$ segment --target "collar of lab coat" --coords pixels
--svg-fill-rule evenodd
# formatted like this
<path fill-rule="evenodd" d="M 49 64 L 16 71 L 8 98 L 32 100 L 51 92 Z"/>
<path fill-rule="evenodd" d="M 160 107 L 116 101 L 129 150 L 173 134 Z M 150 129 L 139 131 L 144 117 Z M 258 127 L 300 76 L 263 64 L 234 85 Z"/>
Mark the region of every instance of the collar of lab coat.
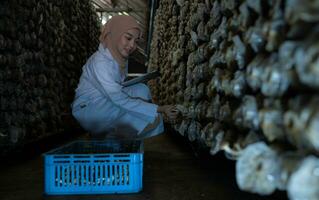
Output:
<path fill-rule="evenodd" d="M 99 52 L 109 60 L 111 60 L 117 67 L 118 69 L 119 67 L 119 66 L 115 59 L 113 57 L 108 48 L 105 48 L 102 43 L 100 43 L 98 49 Z M 121 74 L 122 78 L 121 76 L 122 81 L 127 77 L 128 71 L 128 62 L 126 62 L 125 67 L 125 72 L 124 76 L 123 74 Z"/>
<path fill-rule="evenodd" d="M 103 44 L 101 43 L 100 42 L 98 49 L 102 54 L 102 55 L 107 57 L 109 59 L 115 62 L 117 63 L 115 64 L 118 64 L 113 57 L 110 52 L 108 48 L 104 48 Z"/>

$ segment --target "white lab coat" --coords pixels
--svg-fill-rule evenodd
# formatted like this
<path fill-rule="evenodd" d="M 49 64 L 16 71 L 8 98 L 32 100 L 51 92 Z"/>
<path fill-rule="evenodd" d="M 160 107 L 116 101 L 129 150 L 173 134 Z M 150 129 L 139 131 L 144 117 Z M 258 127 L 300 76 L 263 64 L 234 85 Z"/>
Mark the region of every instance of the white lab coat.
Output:
<path fill-rule="evenodd" d="M 117 127 L 122 126 L 130 127 L 137 132 L 138 137 L 150 137 L 162 133 L 164 129 L 162 117 L 160 115 L 161 121 L 157 127 L 146 133 L 140 134 L 149 123 L 153 123 L 158 115 L 157 110 L 158 106 L 154 104 L 147 102 L 151 100 L 149 88 L 144 84 L 139 83 L 129 87 L 123 87 L 121 84 L 125 79 L 127 72 L 127 66 L 126 69 L 126 75 L 121 73 L 118 65 L 107 48 L 104 48 L 102 44 L 100 44 L 98 50 L 88 59 L 87 63 L 83 66 L 79 84 L 76 90 L 75 98 L 72 104 L 72 114 L 78 121 L 82 127 L 93 134 L 108 133 L 114 131 Z"/>

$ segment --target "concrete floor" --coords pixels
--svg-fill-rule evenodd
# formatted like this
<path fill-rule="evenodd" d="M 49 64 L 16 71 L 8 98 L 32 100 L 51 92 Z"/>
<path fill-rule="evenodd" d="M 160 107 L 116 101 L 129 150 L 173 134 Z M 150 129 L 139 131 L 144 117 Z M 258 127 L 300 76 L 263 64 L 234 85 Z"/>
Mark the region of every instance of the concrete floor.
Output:
<path fill-rule="evenodd" d="M 13 159 L 8 159 L 1 161 L 0 174 L 0 200 L 36 200 L 40 199 L 57 200 L 87 200 L 98 200 L 102 199 L 123 200 L 266 200 L 287 199 L 285 192 L 277 192 L 273 195 L 264 197 L 241 191 L 238 189 L 235 180 L 235 163 L 226 159 L 222 154 L 213 157 L 200 154 L 202 156 L 196 156 L 190 145 L 182 142 L 180 142 L 183 138 L 177 135 L 173 136 L 170 134 L 163 134 L 145 141 L 144 166 L 143 191 L 136 194 L 106 195 L 99 195 L 59 196 L 43 196 L 43 169 L 42 158 L 39 153 L 44 149 L 47 150 L 57 145 L 45 146 L 35 146 L 39 150 L 34 150 L 30 153 L 26 152 L 27 157 L 19 157 L 17 156 Z"/>

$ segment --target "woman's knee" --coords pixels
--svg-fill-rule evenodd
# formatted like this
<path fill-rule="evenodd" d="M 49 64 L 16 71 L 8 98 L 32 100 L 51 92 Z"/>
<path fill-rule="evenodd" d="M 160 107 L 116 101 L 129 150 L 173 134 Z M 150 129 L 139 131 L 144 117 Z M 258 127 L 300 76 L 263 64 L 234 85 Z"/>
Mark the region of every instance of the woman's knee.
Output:
<path fill-rule="evenodd" d="M 149 87 L 146 84 L 140 83 L 127 87 L 124 87 L 123 90 L 130 96 L 134 98 L 140 98 L 144 100 L 149 101 L 151 100 L 151 95 Z"/>
<path fill-rule="evenodd" d="M 139 83 L 137 87 L 138 87 L 138 89 L 139 97 L 143 99 L 148 100 L 148 101 L 151 100 L 151 93 L 149 88 L 146 84 L 140 83 Z"/>

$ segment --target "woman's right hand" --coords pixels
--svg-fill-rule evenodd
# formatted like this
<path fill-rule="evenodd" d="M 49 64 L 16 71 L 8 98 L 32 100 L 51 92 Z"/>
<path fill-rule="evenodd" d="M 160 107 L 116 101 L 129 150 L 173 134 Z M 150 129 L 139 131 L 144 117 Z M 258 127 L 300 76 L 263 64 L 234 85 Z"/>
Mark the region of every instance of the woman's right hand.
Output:
<path fill-rule="evenodd" d="M 174 122 L 177 118 L 179 112 L 174 105 L 162 105 L 164 106 L 159 106 L 158 108 L 158 112 L 163 114 L 164 116 L 164 120 L 165 118 L 170 122 Z"/>

